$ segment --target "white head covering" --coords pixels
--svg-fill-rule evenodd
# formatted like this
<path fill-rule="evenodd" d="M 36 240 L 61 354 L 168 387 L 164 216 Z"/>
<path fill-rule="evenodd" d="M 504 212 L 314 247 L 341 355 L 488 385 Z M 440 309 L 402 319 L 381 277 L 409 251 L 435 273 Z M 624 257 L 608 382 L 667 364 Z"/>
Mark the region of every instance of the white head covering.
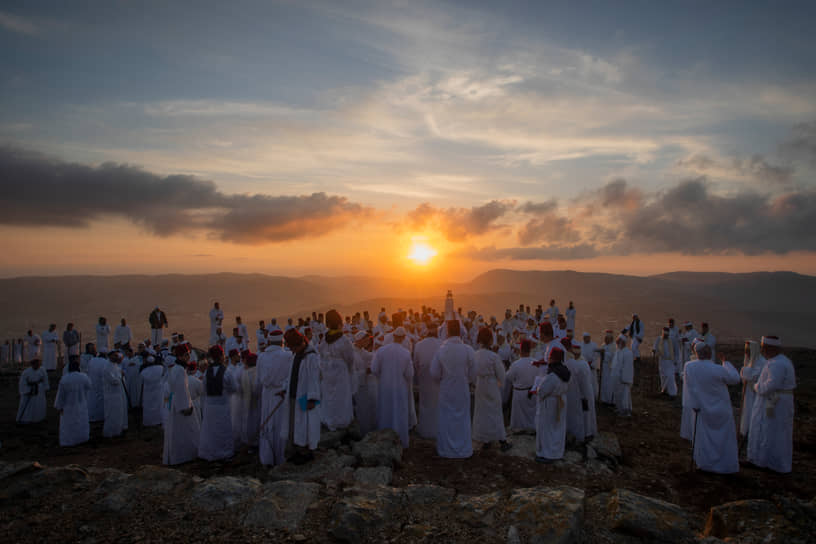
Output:
<path fill-rule="evenodd" d="M 781 347 L 781 341 L 779 337 L 775 336 L 763 336 L 761 340 L 762 345 L 771 346 Z"/>
<path fill-rule="evenodd" d="M 395 330 L 393 332 L 393 336 L 398 337 L 404 337 L 407 335 L 406 331 L 404 327 L 400 326 Z"/>
<path fill-rule="evenodd" d="M 360 331 L 356 333 L 354 337 L 354 342 L 359 341 L 367 337 L 368 333 L 364 331 Z"/>

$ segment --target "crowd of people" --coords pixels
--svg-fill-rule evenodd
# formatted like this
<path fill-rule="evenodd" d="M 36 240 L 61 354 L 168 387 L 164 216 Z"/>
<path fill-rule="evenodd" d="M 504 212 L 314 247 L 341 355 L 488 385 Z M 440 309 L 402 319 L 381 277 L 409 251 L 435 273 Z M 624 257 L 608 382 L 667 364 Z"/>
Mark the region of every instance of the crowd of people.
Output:
<path fill-rule="evenodd" d="M 60 414 L 59 444 L 67 447 L 89 441 L 91 422 L 102 422 L 102 436 L 115 438 L 127 430 L 130 413 L 139 427 L 163 426 L 163 463 L 176 464 L 199 458 L 212 461 L 229 459 L 242 448 L 257 452 L 262 465 L 309 462 L 324 430 L 335 431 L 356 422 L 362 435 L 376 429 L 393 429 L 407 449 L 412 429 L 421 437 L 435 440 L 440 457 L 465 459 L 473 454 L 473 443 L 509 450 L 505 416 L 512 431 L 536 434 L 536 460 L 548 464 L 563 457 L 568 435 L 583 443 L 597 434 L 596 404 L 612 406 L 619 417 L 632 416 L 631 391 L 646 332 L 637 314 L 622 331 L 604 330 L 602 344 L 594 342 L 590 333 L 575 337 L 576 310 L 572 301 L 562 315 L 553 299 L 547 308 L 520 305 L 516 311 L 507 310 L 503 321 L 455 308 L 449 292 L 443 312 L 427 307 L 387 314 L 384 307 L 372 321 L 367 311 L 343 318 L 336 310 L 287 321 L 282 327 L 273 319 L 259 322 L 252 352 L 248 328 L 238 316 L 230 338 L 222 333 L 224 313 L 217 301 L 210 312 L 210 342 L 206 350 L 195 350 L 181 333 L 162 338 L 169 320 L 157 306 L 149 316 L 151 337 L 136 343 L 124 318 L 112 333 L 104 317 L 96 327 L 96 340 L 79 353 L 80 336 L 69 323 L 62 336 L 66 364 L 56 361 L 60 339 L 54 324 L 40 337 L 24 342 L 30 365 L 20 376 L 18 424 L 36 423 L 45 419 L 49 371 L 62 372 L 54 405 Z M 661 391 L 670 398 L 682 395 L 681 437 L 691 441 L 694 461 L 701 470 L 727 474 L 739 471 L 739 437 L 747 445 L 747 462 L 782 473 L 791 472 L 792 455 L 794 368 L 776 335 L 746 342 L 741 372 L 721 356 L 716 364 L 716 340 L 705 322 L 698 334 L 690 321 L 678 330 L 672 318 L 653 344 L 652 359 L 658 367 Z M 743 391 L 738 430 L 728 387 L 743 382 Z"/>

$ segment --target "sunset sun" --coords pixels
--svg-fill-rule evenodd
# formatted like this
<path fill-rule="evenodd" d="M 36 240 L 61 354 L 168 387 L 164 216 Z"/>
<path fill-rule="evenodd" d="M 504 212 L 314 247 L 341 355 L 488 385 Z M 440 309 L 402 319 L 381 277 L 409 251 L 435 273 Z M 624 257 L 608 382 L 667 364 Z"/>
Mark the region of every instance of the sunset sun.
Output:
<path fill-rule="evenodd" d="M 406 256 L 416 264 L 421 265 L 427 265 L 433 257 L 437 255 L 437 251 L 426 243 L 422 242 L 414 242 L 411 247 L 410 253 Z"/>

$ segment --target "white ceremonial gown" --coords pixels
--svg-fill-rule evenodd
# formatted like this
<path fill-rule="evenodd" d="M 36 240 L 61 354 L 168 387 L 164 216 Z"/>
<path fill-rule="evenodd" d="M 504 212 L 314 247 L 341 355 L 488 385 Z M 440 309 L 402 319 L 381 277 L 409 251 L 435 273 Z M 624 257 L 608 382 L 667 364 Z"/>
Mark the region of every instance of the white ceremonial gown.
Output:
<path fill-rule="evenodd" d="M 409 447 L 410 399 L 410 388 L 413 378 L 413 367 L 410 353 L 402 345 L 391 343 L 380 348 L 375 352 L 371 365 L 372 373 L 377 377 L 379 384 L 377 403 L 377 429 L 391 428 L 398 433 L 404 448 Z"/>
<path fill-rule="evenodd" d="M 50 371 L 56 370 L 57 366 L 58 352 L 57 348 L 59 339 L 59 334 L 55 331 L 44 331 L 41 337 L 43 344 L 42 365 L 45 370 Z M 67 369 L 68 364 L 67 357 L 64 364 Z"/>
<path fill-rule="evenodd" d="M 603 351 L 603 358 L 601 374 L 600 397 L 600 402 L 606 404 L 612 404 L 614 400 L 615 382 L 613 374 L 613 365 L 616 351 L 616 347 L 614 343 L 602 345 Z"/>
<path fill-rule="evenodd" d="M 438 403 L 439 395 L 439 382 L 431 376 L 430 371 L 431 363 L 435 354 L 442 344 L 442 340 L 436 337 L 428 337 L 417 343 L 414 349 L 413 358 L 419 401 L 417 432 L 422 438 L 435 439 L 437 432 Z"/>
<path fill-rule="evenodd" d="M 105 420 L 104 383 L 104 376 L 108 368 L 108 360 L 101 357 L 93 357 L 88 364 L 88 375 L 92 384 L 92 390 L 87 399 L 89 420 L 91 423 Z"/>
<path fill-rule="evenodd" d="M 321 383 L 321 404 L 319 408 L 321 415 L 321 421 L 332 431 L 347 427 L 353 419 L 354 415 L 352 396 L 352 376 L 354 365 L 354 356 L 353 347 L 348 337 L 342 334 L 337 340 L 330 344 L 324 341 L 319 344 Z"/>
<path fill-rule="evenodd" d="M 262 465 L 277 465 L 285 462 L 285 452 L 288 433 L 289 407 L 286 396 L 286 392 L 292 365 L 293 354 L 276 345 L 271 345 L 262 353 L 258 355 L 256 380 L 261 389 L 259 452 L 260 461 Z"/>
<path fill-rule="evenodd" d="M 234 450 L 238 449 L 242 443 L 242 430 L 245 413 L 241 387 L 242 385 L 242 376 L 244 369 L 243 364 L 239 363 L 234 365 L 230 364 L 227 368 L 226 373 L 231 375 L 232 381 L 235 386 L 229 396 L 231 424 L 234 440 Z"/>
<path fill-rule="evenodd" d="M 575 331 L 576 308 L 569 308 L 565 311 L 566 323 L 566 328 Z"/>
<path fill-rule="evenodd" d="M 35 335 L 27 336 L 25 337 L 26 345 L 26 351 L 25 349 L 26 356 L 25 360 L 27 362 L 39 357 L 42 341 L 39 335 L 33 334 Z"/>
<path fill-rule="evenodd" d="M 698 410 L 693 454 L 695 463 L 701 470 L 718 473 L 734 473 L 739 471 L 737 436 L 728 386 L 739 383 L 740 379 L 737 370 L 728 362 L 718 365 L 709 360 L 696 360 L 686 365 L 684 372 L 684 388 L 689 391 L 689 398 L 691 410 Z"/>
<path fill-rule="evenodd" d="M 20 400 L 16 420 L 19 423 L 36 423 L 45 420 L 47 411 L 46 393 L 49 389 L 48 374 L 42 366 L 35 370 L 30 367 L 25 369 L 21 374 L 18 385 L 18 389 L 20 396 Z"/>
<path fill-rule="evenodd" d="M 496 440 L 506 440 L 506 434 L 502 405 L 502 386 L 505 380 L 505 370 L 503 362 L 496 353 L 486 349 L 480 349 L 475 354 L 475 365 L 476 383 L 474 397 L 474 412 L 472 428 L 472 439 L 484 443 Z"/>
<path fill-rule="evenodd" d="M 472 455 L 470 407 L 470 384 L 475 380 L 475 354 L 472 348 L 462 343 L 461 337 L 453 336 L 442 344 L 431 362 L 431 375 L 440 382 L 437 429 L 437 452 L 441 457 L 454 458 L 466 458 Z"/>
<path fill-rule="evenodd" d="M 307 447 L 311 450 L 317 449 L 320 438 L 320 414 L 319 405 L 313 409 L 308 409 L 308 400 L 321 401 L 320 381 L 320 357 L 310 345 L 296 370 L 293 357 L 292 371 L 287 386 L 286 398 L 290 400 L 290 406 L 295 415 L 288 418 L 293 420 L 293 441 L 296 446 Z M 294 396 L 291 391 L 294 382 L 293 375 L 297 369 L 296 389 Z M 288 441 L 289 430 L 288 425 L 280 430 Z"/>
<path fill-rule="evenodd" d="M 210 327 L 210 345 L 216 345 L 218 342 L 217 329 L 221 327 L 223 322 L 224 314 L 222 310 L 218 309 L 212 308 L 209 313 Z"/>
<path fill-rule="evenodd" d="M 659 372 L 661 392 L 666 393 L 673 398 L 677 395 L 677 385 L 675 381 L 675 364 L 674 357 L 675 349 L 671 338 L 665 338 L 660 337 L 655 341 L 654 350 L 659 362 Z"/>
<path fill-rule="evenodd" d="M 116 328 L 114 332 L 113 339 L 114 345 L 119 344 L 120 346 L 124 346 L 130 343 L 132 336 L 131 330 L 129 326 L 120 324 Z"/>
<path fill-rule="evenodd" d="M 568 390 L 566 396 L 566 429 L 578 442 L 582 442 L 589 436 L 594 436 L 597 430 L 594 401 L 594 392 L 592 388 L 591 369 L 584 359 L 568 359 L 564 363 L 570 372 L 570 378 L 568 382 Z"/>
<path fill-rule="evenodd" d="M 98 351 L 103 351 L 108 352 L 110 345 L 109 347 L 110 326 L 107 324 L 103 325 L 97 324 L 96 327 L 96 347 Z"/>
<path fill-rule="evenodd" d="M 681 398 L 682 402 L 681 425 L 680 434 L 681 438 L 691 441 L 693 437 L 694 421 L 694 412 L 691 406 L 691 401 L 689 393 L 684 384 L 682 391 Z M 695 356 L 692 360 L 684 363 L 681 378 L 685 375 L 685 367 L 691 362 L 697 360 Z"/>
<path fill-rule="evenodd" d="M 141 406 L 142 381 L 140 371 L 142 363 L 142 359 L 139 355 L 129 358 L 125 358 L 122 363 L 124 373 L 127 386 L 128 398 L 130 402 L 130 408 L 136 408 Z"/>
<path fill-rule="evenodd" d="M 528 394 L 534 385 L 535 379 L 539 372 L 538 368 L 531 363 L 535 360 L 531 357 L 524 357 L 513 362 L 506 374 L 504 393 L 505 400 L 511 400 L 511 409 L 510 428 L 515 431 L 524 430 L 535 430 L 536 404 L 536 399 Z"/>
<path fill-rule="evenodd" d="M 209 461 L 219 460 L 231 458 L 234 454 L 235 440 L 232 424 L 230 395 L 238 390 L 234 375 L 221 365 L 214 365 L 209 367 L 203 381 L 205 393 L 205 404 L 200 433 L 198 456 Z M 207 382 L 210 376 L 216 372 L 223 373 L 221 394 L 208 394 Z"/>
<path fill-rule="evenodd" d="M 153 364 L 146 367 L 141 371 L 142 391 L 141 399 L 142 403 L 142 426 L 153 426 L 161 424 L 163 421 L 162 411 L 164 399 L 163 388 L 165 369 L 162 364 Z"/>
<path fill-rule="evenodd" d="M 260 414 L 261 392 L 257 380 L 257 366 L 245 368 L 242 373 L 241 378 L 242 416 L 243 414 L 241 433 L 241 439 L 243 443 L 248 445 L 253 448 L 257 448 L 259 441 Z"/>
<path fill-rule="evenodd" d="M 123 377 L 121 368 L 119 364 L 109 361 L 107 369 L 103 375 L 104 397 L 104 417 L 103 436 L 108 437 L 113 437 L 121 435 L 128 427 L 128 413 L 126 396 L 123 381 Z"/>
<path fill-rule="evenodd" d="M 564 454 L 566 439 L 566 394 L 568 390 L 568 382 L 562 381 L 555 373 L 550 373 L 537 378 L 536 392 L 535 397 L 537 401 L 535 423 L 536 427 L 536 456 L 552 460 L 561 459 Z"/>
<path fill-rule="evenodd" d="M 200 422 L 203 418 L 202 403 L 202 398 L 204 395 L 203 383 L 197 376 L 188 374 L 188 388 L 191 400 L 196 409 L 196 413 Z"/>
<path fill-rule="evenodd" d="M 167 382 L 169 390 L 168 404 L 170 413 L 164 428 L 164 435 L 162 463 L 166 465 L 174 465 L 194 460 L 197 456 L 200 436 L 200 420 L 191 398 L 188 385 L 188 378 L 184 366 L 174 365 L 169 370 Z M 192 413 L 185 415 L 184 411 L 192 408 Z"/>
<path fill-rule="evenodd" d="M 760 467 L 765 467 L 780 473 L 789 473 L 792 469 L 794 402 L 793 391 L 796 387 L 795 371 L 792 362 L 785 355 L 781 354 L 768 360 L 754 389 L 758 395 L 754 402 L 750 427 L 747 456 L 748 461 Z"/>
<path fill-rule="evenodd" d="M 741 368 L 740 372 L 743 383 L 743 402 L 740 417 L 740 424 L 739 431 L 741 435 L 746 436 L 750 435 L 750 427 L 752 415 L 752 409 L 757 397 L 754 387 L 767 363 L 768 362 L 760 354 L 755 361 L 749 365 L 745 365 Z"/>
<path fill-rule="evenodd" d="M 54 405 L 56 409 L 62 411 L 59 426 L 59 445 L 65 447 L 77 445 L 88 441 L 90 428 L 88 414 L 87 399 L 92 389 L 90 379 L 84 374 L 80 372 L 70 372 L 65 375 L 60 380 Z"/>
<path fill-rule="evenodd" d="M 634 378 L 634 366 L 633 362 L 634 356 L 633 352 L 629 347 L 625 347 L 616 351 L 612 367 L 612 373 L 615 385 L 614 398 L 617 413 L 626 415 L 630 414 L 632 410 L 631 389 Z"/>
<path fill-rule="evenodd" d="M 355 415 L 362 435 L 377 429 L 377 412 L 378 380 L 370 371 L 374 353 L 370 351 L 354 347 L 355 359 L 355 382 L 356 386 L 355 401 Z"/>

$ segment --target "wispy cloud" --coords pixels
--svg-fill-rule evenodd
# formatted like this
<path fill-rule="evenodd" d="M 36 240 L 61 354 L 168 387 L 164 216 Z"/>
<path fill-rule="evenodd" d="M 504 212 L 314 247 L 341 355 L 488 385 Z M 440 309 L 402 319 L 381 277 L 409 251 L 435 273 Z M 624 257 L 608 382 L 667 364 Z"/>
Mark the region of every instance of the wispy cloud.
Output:
<path fill-rule="evenodd" d="M 39 27 L 30 20 L 26 18 L 11 14 L 6 12 L 0 11 L 0 27 L 13 32 L 33 36 L 39 34 Z"/>

